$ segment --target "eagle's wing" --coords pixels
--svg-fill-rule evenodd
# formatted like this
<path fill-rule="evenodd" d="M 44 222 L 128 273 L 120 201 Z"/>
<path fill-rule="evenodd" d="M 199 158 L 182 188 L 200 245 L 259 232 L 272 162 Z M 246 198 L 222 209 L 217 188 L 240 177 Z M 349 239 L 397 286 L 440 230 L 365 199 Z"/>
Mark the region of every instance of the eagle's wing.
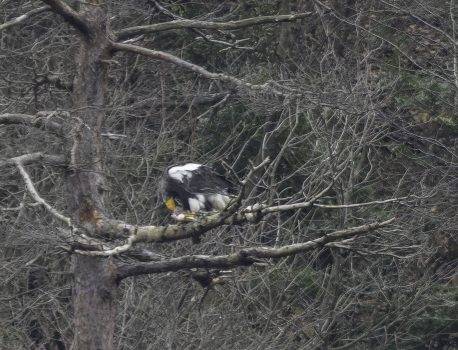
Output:
<path fill-rule="evenodd" d="M 173 180 L 178 182 L 179 184 L 186 192 L 194 194 L 221 194 L 230 196 L 236 194 L 238 191 L 237 187 L 223 176 L 210 167 L 205 165 L 194 163 L 189 163 L 179 166 L 175 166 L 168 169 L 168 174 Z"/>
<path fill-rule="evenodd" d="M 210 194 L 221 194 L 229 196 L 236 194 L 238 191 L 237 187 L 230 181 L 210 167 L 205 165 L 202 165 L 193 172 L 193 176 L 187 179 L 188 183 L 189 190 L 193 193 Z"/>

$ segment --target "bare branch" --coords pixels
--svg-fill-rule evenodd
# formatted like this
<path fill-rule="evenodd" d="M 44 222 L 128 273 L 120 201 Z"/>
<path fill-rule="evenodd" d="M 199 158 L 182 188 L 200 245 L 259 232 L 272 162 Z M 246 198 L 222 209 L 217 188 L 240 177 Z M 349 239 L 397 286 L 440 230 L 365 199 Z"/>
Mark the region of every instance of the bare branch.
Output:
<path fill-rule="evenodd" d="M 387 43 L 398 50 L 399 53 L 419 69 L 432 75 L 443 81 L 448 82 L 447 77 L 435 72 L 434 70 L 428 69 L 421 64 L 418 59 L 416 59 L 411 55 L 410 55 L 398 45 L 393 41 L 388 39 L 388 38 L 368 29 L 364 26 L 358 24 L 357 21 L 352 21 L 339 15 L 337 11 L 327 5 L 323 2 L 319 0 L 313 0 L 318 4 L 330 12 L 329 13 L 337 19 L 343 22 L 356 27 L 361 30 Z"/>
<path fill-rule="evenodd" d="M 322 197 L 331 189 L 334 182 L 331 182 L 328 186 L 317 194 L 313 196 L 310 200 L 304 202 L 289 204 L 274 206 L 267 207 L 255 208 L 251 211 L 259 211 L 262 216 L 264 216 L 270 213 L 278 212 L 289 211 L 297 209 L 301 209 L 311 207 L 318 199 Z"/>
<path fill-rule="evenodd" d="M 24 168 L 20 160 L 16 158 L 15 163 L 21 175 L 30 194 L 35 201 L 40 204 L 54 216 L 54 217 L 68 225 L 70 227 L 72 227 L 71 219 L 61 214 L 44 200 L 38 193 L 30 177 Z"/>
<path fill-rule="evenodd" d="M 132 225 L 119 220 L 108 219 L 104 214 L 96 210 L 90 215 L 96 219 L 94 234 L 112 239 L 129 237 L 128 243 L 122 246 L 121 251 L 127 251 L 134 243 L 143 242 L 166 242 L 180 240 L 190 238 L 195 239 L 211 229 L 224 225 L 240 225 L 249 222 L 257 222 L 265 216 L 276 212 L 291 211 L 310 207 L 330 190 L 342 172 L 335 177 L 325 189 L 314 195 L 308 200 L 303 202 L 291 204 L 274 206 L 269 206 L 261 204 L 254 205 L 240 210 L 238 205 L 242 197 L 237 197 L 232 205 L 220 212 L 200 217 L 199 220 L 184 224 L 180 224 L 164 226 L 142 226 Z M 271 161 L 267 156 L 259 165 L 253 166 L 248 175 L 240 183 L 243 187 L 247 183 L 255 172 Z M 115 252 L 108 255 L 116 254 L 116 250 Z"/>
<path fill-rule="evenodd" d="M 393 198 L 385 200 L 380 200 L 362 203 L 349 204 L 343 205 L 330 205 L 315 203 L 313 205 L 320 208 L 331 209 L 339 209 L 350 208 L 367 206 L 390 203 L 399 202 L 406 199 L 411 198 L 413 197 L 409 196 L 404 196 L 406 197 Z"/>
<path fill-rule="evenodd" d="M 395 5 L 394 3 L 390 3 L 386 1 L 382 1 L 384 4 L 395 9 L 400 13 L 405 15 L 410 16 L 415 19 L 427 26 L 431 29 L 439 33 L 449 40 L 449 41 L 453 46 L 455 43 L 455 41 L 452 35 L 450 35 L 444 30 L 435 25 L 421 17 L 417 15 L 413 12 L 412 11 L 408 11 L 400 7 Z"/>
<path fill-rule="evenodd" d="M 149 25 L 132 27 L 121 30 L 117 32 L 117 36 L 118 40 L 124 40 L 134 37 L 138 35 L 176 29 L 185 29 L 189 28 L 196 29 L 234 30 L 250 26 L 260 25 L 270 23 L 290 22 L 298 19 L 302 19 L 311 15 L 312 12 L 286 15 L 262 16 L 244 19 L 236 21 L 222 22 L 214 22 L 194 20 L 184 19 Z"/>
<path fill-rule="evenodd" d="M 24 14 L 13 19 L 3 23 L 4 24 L 0 24 L 0 31 L 4 30 L 10 27 L 20 24 L 31 17 L 42 12 L 50 10 L 50 7 L 46 6 L 36 8 Z"/>
<path fill-rule="evenodd" d="M 272 213 L 279 212 L 296 210 L 310 207 L 332 187 L 333 182 L 309 200 L 304 202 L 286 205 L 272 206 L 266 206 L 261 204 L 242 209 L 236 212 L 230 212 L 224 211 L 202 217 L 197 221 L 184 224 L 179 224 L 164 226 L 142 226 L 132 225 L 121 221 L 109 219 L 104 216 L 100 213 L 93 213 L 92 215 L 97 218 L 96 229 L 98 235 L 104 236 L 110 238 L 124 238 L 129 237 L 129 245 L 141 242 L 152 242 L 159 243 L 199 237 L 211 229 L 224 225 L 241 225 L 250 222 L 255 222 Z M 255 170 L 269 161 L 267 159 L 254 169 Z"/>
<path fill-rule="evenodd" d="M 61 245 L 57 247 L 60 248 L 71 254 L 76 253 L 81 255 L 96 256 L 108 256 L 123 253 L 123 256 L 135 259 L 135 260 L 145 262 L 158 261 L 167 258 L 163 255 L 161 255 L 144 248 L 139 248 L 137 249 L 129 247 L 126 250 L 125 245 L 117 247 L 111 247 L 105 242 L 96 238 L 87 236 L 86 234 L 82 233 L 75 235 L 75 230 L 71 231 L 67 229 L 58 230 L 60 238 L 68 244 L 66 245 Z M 129 244 L 129 241 L 125 244 Z"/>
<path fill-rule="evenodd" d="M 388 225 L 395 221 L 395 217 L 388 220 L 332 232 L 319 238 L 302 243 L 293 244 L 277 248 L 260 247 L 243 249 L 235 253 L 221 256 L 209 256 L 201 255 L 180 257 L 164 261 L 135 265 L 137 266 L 125 265 L 119 268 L 118 273 L 118 281 L 127 277 L 136 275 L 158 273 L 193 268 L 229 268 L 237 266 L 247 266 L 253 264 L 257 259 L 264 258 L 279 258 L 293 255 L 311 250 L 319 246 L 323 246 L 328 243 L 362 234 Z"/>
<path fill-rule="evenodd" d="M 214 39 L 213 40 L 212 35 L 207 35 L 201 30 L 194 28 L 190 28 L 191 31 L 195 33 L 199 36 L 196 40 L 202 39 L 206 41 L 226 46 L 228 46 L 219 52 L 226 50 L 233 48 L 233 49 L 237 49 L 254 50 L 254 48 L 250 47 L 246 47 L 238 46 L 238 44 L 248 39 L 237 40 L 233 43 Z M 186 20 L 186 19 L 175 14 L 168 10 L 164 7 L 160 5 L 157 1 L 153 0 L 153 2 L 158 10 L 164 14 L 170 17 L 174 20 Z M 224 35 L 226 34 L 222 31 L 218 30 L 216 31 Z"/>
<path fill-rule="evenodd" d="M 131 243 L 146 242 L 154 242 L 158 243 L 167 242 L 197 237 L 214 228 L 224 225 L 240 225 L 249 222 L 257 222 L 263 217 L 271 213 L 283 211 L 287 211 L 311 207 L 316 200 L 329 189 L 327 188 L 314 197 L 309 201 L 287 205 L 283 205 L 268 207 L 264 205 L 253 206 L 248 209 L 243 209 L 231 215 L 224 211 L 202 217 L 197 221 L 184 224 L 179 224 L 164 226 L 138 226 L 129 224 L 122 221 L 109 219 L 97 212 L 92 215 L 97 218 L 96 233 L 109 238 L 122 238 L 131 237 Z"/>
<path fill-rule="evenodd" d="M 230 93 L 229 93 L 225 95 L 224 98 L 217 103 L 211 106 L 204 112 L 198 116 L 197 115 L 196 120 L 200 120 L 201 119 L 209 113 L 213 111 L 222 105 L 224 105 L 230 96 Z"/>
<path fill-rule="evenodd" d="M 92 256 L 110 256 L 117 255 L 123 253 L 127 251 L 131 248 L 133 243 L 135 239 L 135 236 L 130 236 L 127 240 L 127 242 L 123 245 L 115 247 L 110 249 L 102 250 L 77 250 L 79 249 L 74 250 L 75 253 L 83 255 Z"/>
<path fill-rule="evenodd" d="M 270 162 L 270 158 L 266 157 L 260 164 L 256 166 L 252 165 L 250 170 L 243 180 L 238 180 L 241 187 L 239 193 L 235 199 L 228 206 L 225 211 L 227 216 L 228 216 L 236 212 L 241 206 L 242 200 L 245 196 L 246 189 L 246 185 L 253 180 L 253 177 L 257 171 L 266 165 Z M 256 208 L 260 207 L 258 205 Z"/>
<path fill-rule="evenodd" d="M 88 35 L 91 31 L 90 27 L 80 14 L 73 9 L 64 2 L 60 0 L 41 0 L 47 4 L 51 7 L 52 11 L 58 14 L 63 17 L 63 19 L 75 28 L 84 34 Z"/>
<path fill-rule="evenodd" d="M 16 124 L 36 127 L 45 129 L 50 131 L 57 135 L 62 136 L 62 125 L 48 118 L 53 115 L 51 111 L 46 118 L 43 114 L 45 113 L 40 113 L 36 115 L 18 114 L 10 114 L 8 113 L 4 114 L 0 114 L 0 124 Z"/>
<path fill-rule="evenodd" d="M 3 160 L 0 160 L 0 168 L 7 166 L 11 166 L 16 165 L 18 161 L 23 165 L 27 165 L 33 163 L 39 162 L 41 163 L 45 163 L 57 166 L 66 166 L 67 164 L 66 158 L 62 155 L 50 155 L 39 152 L 27 154 Z"/>
<path fill-rule="evenodd" d="M 224 81 L 240 87 L 244 87 L 253 90 L 269 92 L 281 96 L 285 96 L 290 95 L 280 91 L 273 87 L 268 82 L 261 85 L 253 84 L 247 82 L 241 79 L 221 73 L 214 73 L 207 70 L 201 66 L 192 63 L 165 52 L 149 49 L 135 45 L 118 43 L 112 43 L 112 49 L 119 51 L 125 51 L 143 55 L 151 58 L 169 62 L 174 64 L 180 67 L 194 72 L 208 79 Z"/>

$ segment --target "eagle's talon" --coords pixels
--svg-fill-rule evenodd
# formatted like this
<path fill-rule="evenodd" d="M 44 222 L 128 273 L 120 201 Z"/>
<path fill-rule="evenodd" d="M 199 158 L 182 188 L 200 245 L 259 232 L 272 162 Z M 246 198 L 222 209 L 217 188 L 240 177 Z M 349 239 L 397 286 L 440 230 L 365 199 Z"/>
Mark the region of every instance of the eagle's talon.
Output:
<path fill-rule="evenodd" d="M 171 217 L 177 221 L 182 222 L 192 222 L 196 221 L 196 215 L 190 212 L 183 212 L 179 213 L 173 212 L 171 215 Z"/>

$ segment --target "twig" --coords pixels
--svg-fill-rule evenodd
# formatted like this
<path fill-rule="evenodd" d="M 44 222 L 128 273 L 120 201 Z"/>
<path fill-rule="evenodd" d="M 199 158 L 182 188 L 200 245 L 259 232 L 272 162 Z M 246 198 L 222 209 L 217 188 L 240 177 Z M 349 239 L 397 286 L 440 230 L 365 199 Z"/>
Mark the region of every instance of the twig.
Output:
<path fill-rule="evenodd" d="M 17 25 L 23 22 L 27 19 L 31 17 L 36 14 L 38 14 L 42 12 L 50 10 L 50 6 L 45 6 L 37 8 L 36 8 L 29 11 L 24 14 L 13 19 L 3 23 L 4 24 L 0 24 L 0 31 L 4 30 L 15 25 Z"/>
<path fill-rule="evenodd" d="M 393 198 L 385 200 L 374 201 L 362 203 L 349 204 L 343 205 L 330 205 L 315 203 L 313 205 L 320 208 L 331 209 L 340 209 L 347 208 L 360 207 L 367 206 L 397 202 L 410 198 L 413 198 L 410 196 L 404 196 L 406 197 Z"/>
<path fill-rule="evenodd" d="M 224 211 L 227 215 L 223 216 L 223 220 L 230 215 L 236 212 L 240 208 L 242 200 L 245 196 L 245 191 L 247 183 L 252 180 L 252 178 L 256 172 L 256 171 L 260 169 L 270 162 L 270 158 L 266 157 L 261 163 L 256 166 L 252 164 L 250 170 L 243 180 L 238 180 L 241 187 L 239 192 L 237 196 Z"/>
<path fill-rule="evenodd" d="M 226 94 L 223 99 L 214 105 L 210 106 L 208 110 L 196 117 L 196 120 L 199 120 L 212 111 L 223 104 L 227 101 L 230 95 L 231 94 Z"/>
<path fill-rule="evenodd" d="M 226 170 L 227 171 L 229 172 L 234 179 L 236 179 L 237 182 L 240 186 L 241 182 L 241 181 L 239 177 L 233 168 L 227 163 L 223 160 L 221 160 L 221 163 Z"/>

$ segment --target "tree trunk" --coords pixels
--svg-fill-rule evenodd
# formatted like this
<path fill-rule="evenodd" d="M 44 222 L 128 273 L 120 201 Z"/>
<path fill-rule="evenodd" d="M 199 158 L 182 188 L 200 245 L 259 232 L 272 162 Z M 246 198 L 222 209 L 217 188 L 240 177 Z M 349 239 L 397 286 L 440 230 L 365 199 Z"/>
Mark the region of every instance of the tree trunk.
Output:
<path fill-rule="evenodd" d="M 74 344 L 76 349 L 80 350 L 84 349 L 91 350 L 109 350 L 113 349 L 113 340 L 116 312 L 117 283 L 115 279 L 115 268 L 111 259 L 76 255 L 73 262 L 74 266 L 74 284 L 75 340 Z"/>
<path fill-rule="evenodd" d="M 107 12 L 103 5 L 89 1 L 83 5 L 80 13 L 88 28 L 87 32 L 81 34 L 79 54 L 77 58 L 77 72 L 74 84 L 74 114 L 75 126 L 67 138 L 66 151 L 70 158 L 71 171 L 66 178 L 66 189 L 67 203 L 74 222 L 89 235 L 94 234 L 97 230 L 98 220 L 106 213 L 103 202 L 104 184 L 101 156 L 101 134 L 100 130 L 105 114 L 105 95 L 107 76 L 107 62 L 111 57 Z M 114 277 L 115 267 L 111 259 L 76 255 L 73 259 L 74 277 L 75 275 L 74 293 L 75 329 L 74 348 L 80 350 L 109 350 L 113 348 L 113 339 L 116 309 L 117 284 Z"/>

